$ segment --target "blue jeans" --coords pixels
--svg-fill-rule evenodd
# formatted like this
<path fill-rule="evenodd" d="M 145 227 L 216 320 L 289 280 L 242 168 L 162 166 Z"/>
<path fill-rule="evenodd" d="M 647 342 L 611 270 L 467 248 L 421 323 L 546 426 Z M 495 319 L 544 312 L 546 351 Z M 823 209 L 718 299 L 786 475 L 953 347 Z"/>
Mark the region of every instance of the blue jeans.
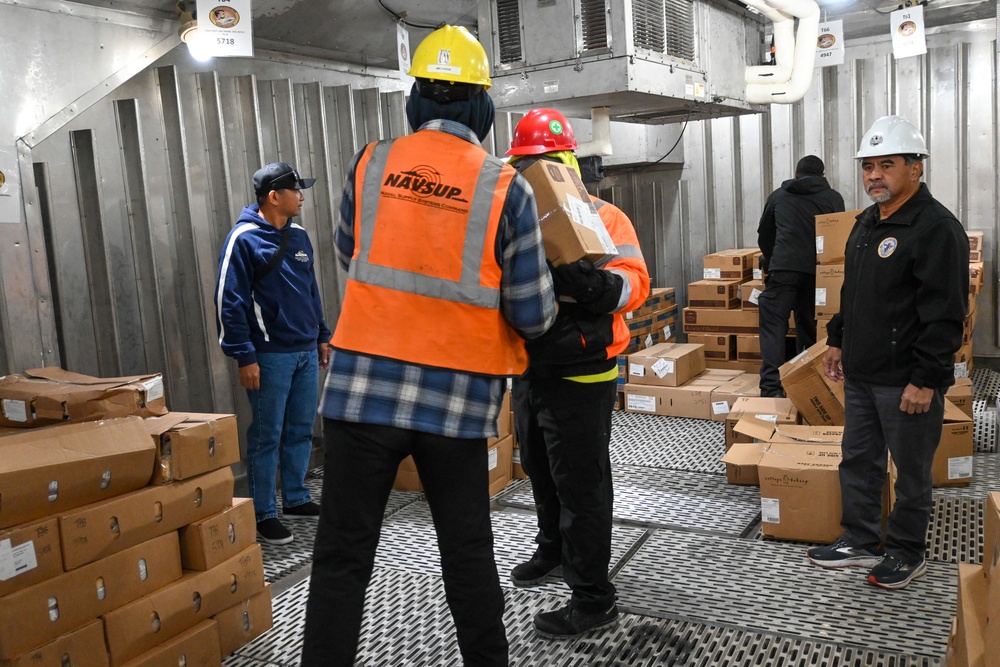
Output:
<path fill-rule="evenodd" d="M 247 478 L 249 491 L 254 503 L 257 522 L 277 517 L 276 500 L 276 477 L 280 455 L 283 506 L 288 509 L 311 501 L 310 491 L 304 485 L 312 449 L 313 429 L 318 397 L 318 351 L 314 350 L 289 353 L 257 353 L 257 362 L 260 368 L 260 390 L 247 390 L 252 412 L 252 421 L 247 433 Z"/>

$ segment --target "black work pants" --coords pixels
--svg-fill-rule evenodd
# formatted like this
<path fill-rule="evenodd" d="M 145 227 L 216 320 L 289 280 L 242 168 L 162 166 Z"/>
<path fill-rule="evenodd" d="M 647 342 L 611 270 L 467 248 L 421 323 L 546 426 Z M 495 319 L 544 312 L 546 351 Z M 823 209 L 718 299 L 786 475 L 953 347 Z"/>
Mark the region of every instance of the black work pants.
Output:
<path fill-rule="evenodd" d="M 562 560 L 564 582 L 572 589 L 571 605 L 587 613 L 606 611 L 615 601 L 616 589 L 609 579 L 613 499 L 613 489 L 609 451 L 611 418 L 617 386 L 616 381 L 581 383 L 558 378 L 548 379 L 531 378 L 514 380 L 512 398 L 522 466 L 531 480 L 539 529 L 536 539 L 539 553 L 548 558 Z"/>
<path fill-rule="evenodd" d="M 356 656 L 366 589 L 371 577 L 385 508 L 398 466 L 405 456 L 413 455 L 436 529 L 446 598 L 456 627 L 458 643 L 465 666 L 507 666 L 509 650 L 503 623 L 504 599 L 494 558 L 488 482 L 488 451 L 484 439 L 458 439 L 391 427 L 324 419 L 325 458 L 320 520 L 315 544 L 304 635 L 303 667 L 352 667 Z"/>
<path fill-rule="evenodd" d="M 758 297 L 760 346 L 762 361 L 760 375 L 761 396 L 769 397 L 784 396 L 778 368 L 787 360 L 785 341 L 788 331 L 789 316 L 794 312 L 796 331 L 796 350 L 801 351 L 816 343 L 816 331 L 814 317 L 815 291 L 815 275 L 794 271 L 773 271 L 766 276 L 765 289 Z"/>
<path fill-rule="evenodd" d="M 897 468 L 895 504 L 889 518 L 884 544 L 887 553 L 909 564 L 917 562 L 925 556 L 926 534 L 930 513 L 933 507 L 931 468 L 942 430 L 944 406 L 944 391 L 936 390 L 928 412 L 910 415 L 899 409 L 903 388 L 877 385 L 846 379 L 845 384 L 845 428 L 842 447 L 843 458 L 839 468 L 843 510 L 842 519 L 843 536 L 852 546 L 871 547 L 883 542 L 881 533 L 882 497 L 887 471 L 887 448 Z"/>

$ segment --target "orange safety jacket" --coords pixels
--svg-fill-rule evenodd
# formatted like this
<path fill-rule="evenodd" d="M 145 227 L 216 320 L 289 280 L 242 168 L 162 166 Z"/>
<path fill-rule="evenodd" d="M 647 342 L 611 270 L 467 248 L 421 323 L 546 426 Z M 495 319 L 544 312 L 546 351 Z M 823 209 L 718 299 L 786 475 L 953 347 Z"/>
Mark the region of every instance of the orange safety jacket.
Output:
<path fill-rule="evenodd" d="M 596 265 L 600 269 L 613 270 L 629 283 L 630 295 L 627 301 L 613 313 L 594 313 L 573 302 L 560 301 L 558 314 L 554 324 L 544 335 L 528 341 L 527 346 L 531 361 L 531 373 L 537 377 L 568 377 L 600 374 L 608 371 L 616 365 L 616 358 L 629 344 L 629 330 L 621 313 L 632 311 L 641 306 L 649 295 L 650 279 L 634 227 L 624 212 L 611 204 L 591 196 L 598 213 L 619 253 Z"/>
<path fill-rule="evenodd" d="M 516 170 L 469 142 L 444 132 L 425 130 L 405 137 L 369 144 L 357 162 L 354 225 L 355 247 L 349 267 L 345 299 L 331 344 L 336 348 L 428 366 L 491 376 L 521 375 L 527 367 L 526 344 L 501 314 L 501 267 L 497 260 L 496 243 L 502 210 Z"/>

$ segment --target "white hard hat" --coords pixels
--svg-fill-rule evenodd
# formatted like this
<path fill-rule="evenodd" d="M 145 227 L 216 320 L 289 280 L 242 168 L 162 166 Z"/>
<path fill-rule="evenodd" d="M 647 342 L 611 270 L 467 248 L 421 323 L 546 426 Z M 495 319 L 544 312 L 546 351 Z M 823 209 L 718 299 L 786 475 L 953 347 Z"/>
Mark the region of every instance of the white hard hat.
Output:
<path fill-rule="evenodd" d="M 921 157 L 929 156 L 923 136 L 915 126 L 901 116 L 892 115 L 882 117 L 875 121 L 862 139 L 856 159 L 894 155 L 917 155 Z"/>

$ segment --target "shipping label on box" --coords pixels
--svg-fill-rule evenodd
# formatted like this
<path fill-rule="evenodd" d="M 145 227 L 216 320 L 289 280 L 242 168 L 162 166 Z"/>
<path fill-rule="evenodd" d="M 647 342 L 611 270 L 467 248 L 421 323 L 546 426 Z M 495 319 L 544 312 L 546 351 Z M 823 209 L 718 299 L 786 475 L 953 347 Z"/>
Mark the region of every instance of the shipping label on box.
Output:
<path fill-rule="evenodd" d="M 60 547 L 58 524 L 54 516 L 42 520 L 18 526 L 0 531 L 0 597 L 28 587 L 51 578 L 63 572 L 62 557 Z"/>
<path fill-rule="evenodd" d="M 181 575 L 181 568 L 177 532 L 172 532 L 73 571 L 64 573 L 0 599 L 0 658 L 11 659 L 39 647 L 109 612 L 179 579 Z M 141 623 L 148 625 L 149 617 L 143 613 Z"/>
<path fill-rule="evenodd" d="M 534 192 L 547 259 L 555 266 L 573 262 L 585 258 L 597 263 L 617 254 L 617 250 L 597 212 L 585 187 L 574 169 L 564 164 L 550 161 L 538 161 L 522 174 L 530 183 Z"/>
<path fill-rule="evenodd" d="M 239 603 L 264 589 L 264 573 L 260 545 L 255 544 L 239 554 L 204 572 L 188 572 L 171 584 L 104 615 L 108 650 L 112 667 L 119 665 L 136 657 L 218 613 Z M 150 623 L 151 618 L 157 618 L 159 623 Z"/>
<path fill-rule="evenodd" d="M 231 506 L 211 516 L 191 523 L 180 529 L 180 541 L 182 562 L 185 570 L 207 570 L 236 555 L 256 542 L 256 523 L 252 498 L 234 498 Z"/>
<path fill-rule="evenodd" d="M 125 493 L 146 486 L 153 467 L 154 447 L 139 417 L 61 425 L 42 429 L 33 429 L 0 438 L 0 487 L 3 495 L 0 504 L 0 528 L 5 528 Z"/>
<path fill-rule="evenodd" d="M 235 415 L 170 412 L 166 416 L 146 419 L 145 424 L 157 447 L 155 467 L 150 484 L 162 484 L 190 478 L 238 462 L 240 458 L 239 437 Z"/>
<path fill-rule="evenodd" d="M 64 568 L 69 570 L 169 532 L 177 530 L 183 526 L 216 513 L 229 505 L 232 499 L 234 480 L 232 470 L 228 466 L 201 476 L 163 486 L 152 486 L 120 496 L 65 512 L 59 516 Z"/>
<path fill-rule="evenodd" d="M 765 285 L 763 279 L 755 279 L 741 284 L 739 289 L 740 295 L 740 307 L 743 309 L 757 309 L 760 295 L 765 291 Z"/>

